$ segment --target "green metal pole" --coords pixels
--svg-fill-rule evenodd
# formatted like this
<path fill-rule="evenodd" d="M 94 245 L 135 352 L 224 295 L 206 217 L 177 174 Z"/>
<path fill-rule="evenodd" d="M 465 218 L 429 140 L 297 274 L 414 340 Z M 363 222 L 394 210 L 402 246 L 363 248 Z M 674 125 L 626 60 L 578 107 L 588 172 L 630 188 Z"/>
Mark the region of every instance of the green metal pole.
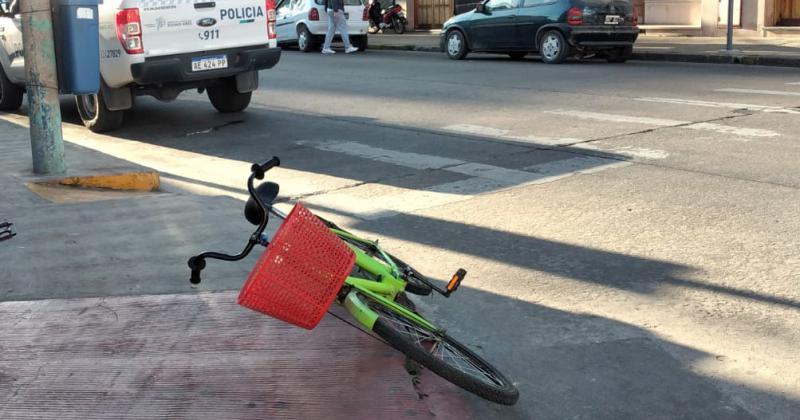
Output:
<path fill-rule="evenodd" d="M 64 149 L 61 126 L 62 122 L 60 111 L 53 26 L 50 0 L 21 0 L 20 8 L 22 27 L 24 56 L 26 75 L 26 90 L 29 107 L 30 133 L 34 174 L 59 174 L 65 172 Z"/>

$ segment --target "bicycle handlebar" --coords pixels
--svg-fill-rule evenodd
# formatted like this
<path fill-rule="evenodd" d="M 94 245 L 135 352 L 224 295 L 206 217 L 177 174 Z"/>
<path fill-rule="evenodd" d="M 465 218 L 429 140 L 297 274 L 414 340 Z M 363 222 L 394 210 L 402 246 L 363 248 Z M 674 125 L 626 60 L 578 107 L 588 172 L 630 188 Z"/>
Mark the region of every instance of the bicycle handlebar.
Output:
<path fill-rule="evenodd" d="M 251 167 L 251 171 L 256 179 L 263 180 L 265 172 L 271 169 L 276 166 L 280 166 L 280 160 L 277 156 L 273 156 L 271 159 L 263 164 L 254 163 Z"/>
<path fill-rule="evenodd" d="M 249 239 L 247 244 L 242 252 L 238 255 L 234 255 L 212 252 L 207 252 L 191 257 L 188 261 L 188 265 L 191 271 L 190 282 L 195 285 L 201 282 L 200 274 L 206 265 L 205 258 L 211 258 L 229 261 L 235 261 L 240 260 L 248 255 L 256 243 L 260 243 L 262 234 L 268 219 L 264 217 L 263 221 Z M 280 160 L 276 155 L 272 158 L 263 164 L 254 163 L 251 167 L 251 174 L 248 179 L 248 191 L 263 212 L 267 213 L 267 208 L 255 192 L 253 185 L 253 179 L 263 180 L 266 171 L 280 165 Z"/>

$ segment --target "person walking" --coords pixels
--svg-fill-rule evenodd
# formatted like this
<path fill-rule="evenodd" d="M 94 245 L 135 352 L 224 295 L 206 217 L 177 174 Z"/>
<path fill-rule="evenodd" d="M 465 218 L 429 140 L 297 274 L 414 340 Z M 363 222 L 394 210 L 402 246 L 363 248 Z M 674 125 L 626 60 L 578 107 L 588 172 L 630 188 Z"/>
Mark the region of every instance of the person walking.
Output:
<path fill-rule="evenodd" d="M 350 53 L 358 51 L 358 48 L 354 47 L 350 44 L 349 36 L 347 28 L 347 21 L 345 17 L 344 0 L 325 0 L 325 9 L 328 16 L 328 29 L 325 38 L 322 50 L 322 54 L 333 54 L 336 52 L 331 49 L 331 44 L 337 28 L 339 32 L 345 47 L 345 52 Z"/>

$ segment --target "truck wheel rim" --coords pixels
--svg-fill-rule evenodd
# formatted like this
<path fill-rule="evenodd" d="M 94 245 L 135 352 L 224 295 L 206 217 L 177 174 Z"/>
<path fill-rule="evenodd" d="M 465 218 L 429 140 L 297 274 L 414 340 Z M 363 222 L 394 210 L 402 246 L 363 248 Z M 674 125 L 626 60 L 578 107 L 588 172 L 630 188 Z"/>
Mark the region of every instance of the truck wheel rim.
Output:
<path fill-rule="evenodd" d="M 460 37 L 453 33 L 448 39 L 448 51 L 450 55 L 454 56 L 459 54 L 461 49 L 461 41 Z"/>
<path fill-rule="evenodd" d="M 548 59 L 554 59 L 559 53 L 561 49 L 560 41 L 557 36 L 552 34 L 547 36 L 542 44 L 542 54 Z"/>
<path fill-rule="evenodd" d="M 95 95 L 80 95 L 80 99 L 84 109 L 87 114 L 89 114 L 85 116 L 93 119 L 97 111 L 96 106 L 96 102 Z"/>

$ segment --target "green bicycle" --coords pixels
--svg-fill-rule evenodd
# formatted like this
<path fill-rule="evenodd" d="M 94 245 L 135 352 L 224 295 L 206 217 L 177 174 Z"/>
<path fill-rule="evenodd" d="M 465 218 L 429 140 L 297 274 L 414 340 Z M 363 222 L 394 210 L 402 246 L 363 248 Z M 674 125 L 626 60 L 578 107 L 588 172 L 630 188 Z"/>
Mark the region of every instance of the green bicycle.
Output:
<path fill-rule="evenodd" d="M 443 289 L 401 260 L 384 251 L 377 242 L 361 238 L 312 213 L 298 203 L 288 216 L 274 207 L 273 203 L 279 192 L 278 183 L 264 182 L 254 189 L 254 179 L 263 180 L 266 172 L 281 163 L 277 156 L 265 163 L 253 165 L 247 183 L 250 196 L 245 207 L 245 217 L 257 227 L 242 252 L 236 255 L 208 252 L 191 257 L 188 262 L 192 284 L 200 283 L 200 273 L 205 267 L 207 257 L 234 262 L 245 258 L 257 244 L 268 247 L 245 284 L 239 297 L 239 304 L 311 330 L 318 323 L 333 302 L 341 304 L 363 329 L 370 331 L 411 359 L 452 383 L 485 399 L 505 405 L 515 405 L 519 396 L 518 390 L 502 373 L 418 312 L 406 293 L 428 296 L 433 290 L 447 298 L 458 289 L 466 274 L 465 270 L 459 268 Z M 283 223 L 271 240 L 264 232 L 270 213 L 282 219 Z"/>

